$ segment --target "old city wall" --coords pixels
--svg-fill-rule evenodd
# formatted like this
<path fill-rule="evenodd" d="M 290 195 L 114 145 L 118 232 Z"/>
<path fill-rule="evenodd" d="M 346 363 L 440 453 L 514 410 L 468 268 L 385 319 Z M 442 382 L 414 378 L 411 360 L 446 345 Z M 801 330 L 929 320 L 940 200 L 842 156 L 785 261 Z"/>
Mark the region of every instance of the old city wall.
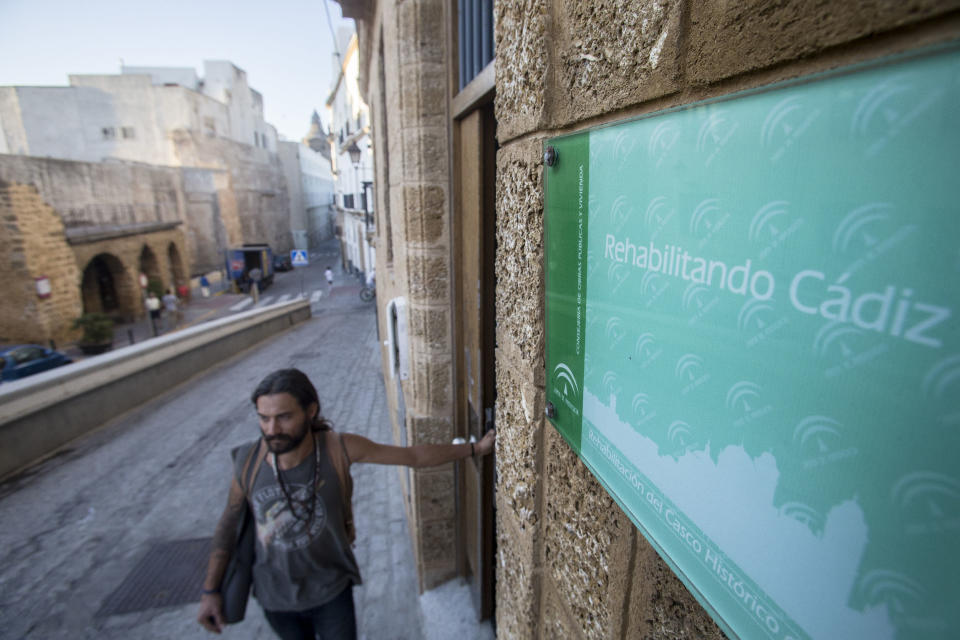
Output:
<path fill-rule="evenodd" d="M 20 156 L 0 155 L 0 200 L 5 230 L 0 246 L 0 297 L 4 302 L 0 317 L 0 342 L 70 342 L 78 336 L 71 322 L 85 311 L 99 311 L 100 301 L 90 281 L 84 287 L 84 274 L 96 256 L 102 257 L 110 271 L 118 304 L 114 312 L 120 320 L 143 316 L 138 280 L 141 270 L 160 280 L 164 287 L 182 283 L 190 274 L 187 245 L 182 228 L 182 210 L 185 197 L 179 170 L 126 163 L 87 163 Z M 51 288 L 49 297 L 38 297 L 35 278 L 48 278 Z"/>
<path fill-rule="evenodd" d="M 44 344 L 51 340 L 61 343 L 73 339 L 75 335 L 71 328 L 72 321 L 82 308 L 79 283 L 80 276 L 75 258 L 65 239 L 63 222 L 54 209 L 45 202 L 33 185 L 8 182 L 0 178 L 0 215 L 2 219 L 3 239 L 0 243 L 0 301 L 0 342 L 36 342 Z M 51 289 L 49 297 L 42 298 L 38 295 L 35 278 L 48 277 Z"/>
<path fill-rule="evenodd" d="M 228 223 L 232 222 L 234 229 L 232 243 L 239 243 L 239 231 L 236 227 L 235 200 L 229 187 L 230 181 L 227 170 L 222 170 L 184 167 L 181 171 L 183 176 L 185 211 L 185 231 L 194 274 L 220 269 L 223 265 L 223 250 L 231 244 Z"/>
<path fill-rule="evenodd" d="M 497 630 L 504 638 L 719 638 L 724 635 L 552 427 L 544 419 L 544 339 L 543 141 L 553 136 L 878 57 L 960 36 L 959 2 L 879 0 L 851 3 L 796 0 L 788 2 L 703 0 L 613 1 L 572 3 L 555 0 L 534 0 L 522 3 L 496 2 L 496 113 L 498 122 L 497 253 L 498 527 Z"/>
<path fill-rule="evenodd" d="M 293 248 L 289 216 L 289 198 L 283 168 L 278 154 L 223 138 L 209 137 L 190 130 L 176 130 L 171 133 L 177 159 L 181 166 L 219 170 L 213 180 L 222 231 L 227 246 L 249 243 L 269 243 L 275 252 L 284 253 Z"/>
<path fill-rule="evenodd" d="M 60 215 L 67 230 L 116 225 L 132 225 L 154 223 L 176 223 L 182 221 L 180 194 L 182 188 L 179 170 L 136 163 L 118 162 L 92 163 L 27 156 L 0 155 L 0 176 L 9 181 L 35 185 L 43 197 Z"/>

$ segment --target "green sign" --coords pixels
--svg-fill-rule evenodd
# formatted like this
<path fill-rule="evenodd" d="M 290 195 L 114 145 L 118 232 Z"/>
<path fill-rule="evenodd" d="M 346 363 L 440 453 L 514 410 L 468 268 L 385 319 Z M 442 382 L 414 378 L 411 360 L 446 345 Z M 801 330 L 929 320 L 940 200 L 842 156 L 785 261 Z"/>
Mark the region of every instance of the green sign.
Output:
<path fill-rule="evenodd" d="M 739 638 L 954 638 L 960 626 L 960 337 L 960 51 L 954 46 L 701 104 L 551 140 L 558 159 L 546 168 L 547 396 L 552 423 L 727 632 Z"/>

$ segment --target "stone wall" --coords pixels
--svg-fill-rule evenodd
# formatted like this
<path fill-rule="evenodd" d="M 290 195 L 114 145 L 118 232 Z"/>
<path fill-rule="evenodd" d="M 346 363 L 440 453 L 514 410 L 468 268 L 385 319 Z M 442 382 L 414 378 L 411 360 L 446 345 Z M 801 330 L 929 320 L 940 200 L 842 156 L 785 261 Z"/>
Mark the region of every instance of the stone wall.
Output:
<path fill-rule="evenodd" d="M 497 631 L 503 638 L 722 638 L 722 632 L 544 418 L 544 288 L 542 148 L 544 139 L 586 128 L 960 37 L 960 1 L 878 0 L 849 3 L 808 0 L 727 2 L 723 0 L 603 0 L 575 3 L 546 0 L 495 3 L 496 107 L 500 148 L 497 165 L 497 333 L 498 517 Z"/>
<path fill-rule="evenodd" d="M 144 224 L 149 223 L 174 223 L 182 221 L 181 202 L 182 183 L 179 169 L 121 162 L 92 163 L 25 156 L 0 155 L 0 177 L 8 181 L 35 185 L 44 198 L 60 215 L 66 229 Z"/>
<path fill-rule="evenodd" d="M 184 216 L 188 250 L 191 258 L 193 275 L 223 268 L 224 262 L 224 249 L 232 244 L 240 244 L 240 233 L 236 219 L 235 199 L 230 188 L 230 178 L 226 170 L 183 168 Z"/>
<path fill-rule="evenodd" d="M 35 186 L 6 182 L 0 178 L 0 215 L 3 239 L 0 243 L 0 300 L 0 343 L 28 342 L 45 344 L 50 340 L 62 343 L 77 337 L 70 327 L 82 308 L 79 283 L 80 273 L 73 254 L 66 242 L 63 222 L 54 209 L 41 198 Z M 50 297 L 38 297 L 35 278 L 48 277 L 51 288 Z"/>
<path fill-rule="evenodd" d="M 182 231 L 173 229 L 106 239 L 68 242 L 61 216 L 42 197 L 34 185 L 0 181 L 0 215 L 3 221 L 4 234 L 0 250 L 0 297 L 5 302 L 0 308 L 0 343 L 32 343 L 47 344 L 50 340 L 60 345 L 74 341 L 79 337 L 79 331 L 72 329 L 73 320 L 86 311 L 99 311 L 95 297 L 84 299 L 82 285 L 84 270 L 96 256 L 110 256 L 113 278 L 119 303 L 118 318 L 128 321 L 143 315 L 138 279 L 141 268 L 141 256 L 146 247 L 156 258 L 157 275 L 165 288 L 174 285 L 172 274 L 183 267 L 172 263 L 171 246 L 174 257 L 185 255 L 185 243 Z M 50 297 L 40 298 L 37 294 L 35 278 L 48 278 L 51 289 Z"/>
<path fill-rule="evenodd" d="M 216 180 L 217 203 L 227 245 L 219 248 L 221 252 L 224 248 L 244 243 L 267 243 L 279 254 L 288 253 L 293 246 L 290 224 L 290 205 L 286 180 L 280 158 L 277 153 L 221 138 L 211 138 L 189 130 L 178 130 L 171 132 L 178 164 L 182 166 L 217 170 L 221 172 Z M 222 261 L 221 253 L 217 259 L 218 267 Z"/>
<path fill-rule="evenodd" d="M 384 354 L 386 388 L 398 444 L 448 443 L 454 438 L 454 377 L 451 332 L 451 251 L 449 227 L 449 135 L 444 80 L 451 54 L 446 43 L 446 3 L 439 0 L 410 0 L 401 3 L 381 2 L 362 8 L 367 22 L 358 22 L 361 87 L 374 119 L 375 187 L 378 244 L 376 254 L 377 299 L 382 336 L 387 336 L 386 305 L 393 298 L 404 298 L 409 336 L 406 348 L 411 376 L 397 385 L 390 375 L 386 350 Z M 455 519 L 452 466 L 448 465 L 402 474 L 421 588 L 429 589 L 456 575 Z M 343 4 L 346 13 L 356 8 Z M 382 51 L 382 56 L 368 53 Z"/>
<path fill-rule="evenodd" d="M 144 315 L 138 278 L 141 271 L 159 279 L 164 287 L 185 283 L 190 275 L 190 254 L 183 226 L 186 193 L 179 169 L 124 163 L 88 163 L 21 156 L 0 155 L 0 212 L 5 227 L 0 240 L 0 299 L 4 300 L 0 314 L 0 342 L 69 342 L 79 337 L 71 322 L 85 311 L 101 311 L 96 289 L 84 288 L 84 272 L 99 255 L 110 269 L 118 305 L 112 314 L 125 321 Z M 48 277 L 51 287 L 51 296 L 42 299 L 37 295 L 35 278 Z"/>
<path fill-rule="evenodd" d="M 397 111 L 389 131 L 392 163 L 390 194 L 395 268 L 405 272 L 403 293 L 407 296 L 410 365 L 411 377 L 403 385 L 410 443 L 449 443 L 455 435 L 452 341 L 449 331 L 451 306 L 451 239 L 443 224 L 450 216 L 447 194 L 450 140 L 445 104 L 436 88 L 451 56 L 445 42 L 445 4 L 438 0 L 415 0 L 396 5 L 392 19 L 396 29 L 395 39 L 384 38 L 385 43 L 394 42 L 397 49 L 385 55 L 385 76 L 392 77 L 395 93 L 387 98 L 388 109 L 396 103 Z M 415 471 L 411 488 L 414 519 L 418 527 L 416 545 L 422 586 L 428 589 L 456 575 L 455 523 L 451 466 Z"/>

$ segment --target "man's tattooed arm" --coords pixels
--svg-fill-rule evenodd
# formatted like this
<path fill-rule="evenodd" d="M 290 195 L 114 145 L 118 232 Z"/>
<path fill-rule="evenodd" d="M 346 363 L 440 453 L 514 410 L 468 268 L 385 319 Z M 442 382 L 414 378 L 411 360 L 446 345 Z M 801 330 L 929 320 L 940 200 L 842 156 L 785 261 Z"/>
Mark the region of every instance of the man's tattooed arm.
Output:
<path fill-rule="evenodd" d="M 210 557 L 208 563 L 207 575 L 203 586 L 204 590 L 214 590 L 218 588 L 234 548 L 236 540 L 236 532 L 246 507 L 244 493 L 234 477 L 232 481 L 227 504 L 215 530 L 213 537 Z"/>

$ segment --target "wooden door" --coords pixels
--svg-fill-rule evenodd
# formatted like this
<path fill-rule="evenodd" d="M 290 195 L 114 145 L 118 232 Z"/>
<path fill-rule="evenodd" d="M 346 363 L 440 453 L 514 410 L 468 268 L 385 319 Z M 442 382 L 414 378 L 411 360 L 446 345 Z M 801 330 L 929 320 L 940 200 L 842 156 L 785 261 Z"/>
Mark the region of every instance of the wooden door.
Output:
<path fill-rule="evenodd" d="M 457 318 L 455 322 L 458 350 L 458 431 L 464 438 L 479 440 L 493 425 L 495 394 L 494 360 L 495 340 L 495 287 L 494 270 L 495 248 L 495 123 L 491 101 L 455 121 L 455 219 L 457 242 L 454 260 L 457 276 Z M 495 530 L 493 488 L 494 465 L 493 456 L 482 459 L 469 459 L 459 466 L 461 570 L 471 584 L 478 620 L 493 616 L 494 598 L 494 562 Z"/>

